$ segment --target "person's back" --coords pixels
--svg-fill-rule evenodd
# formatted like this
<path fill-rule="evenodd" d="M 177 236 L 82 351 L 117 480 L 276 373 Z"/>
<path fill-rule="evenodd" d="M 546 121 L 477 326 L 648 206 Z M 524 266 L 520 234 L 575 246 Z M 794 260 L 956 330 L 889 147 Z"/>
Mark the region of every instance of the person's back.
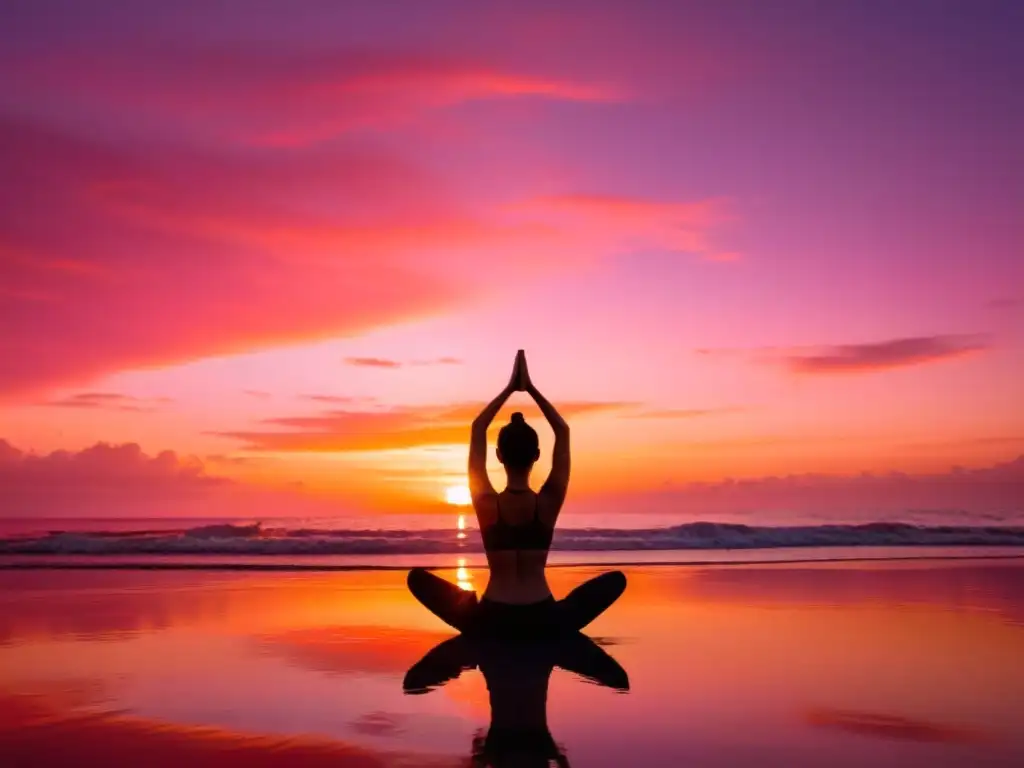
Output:
<path fill-rule="evenodd" d="M 484 599 L 511 604 L 525 604 L 546 600 L 551 594 L 545 575 L 546 566 L 557 511 L 543 493 L 508 488 L 501 493 L 476 501 L 478 519 L 489 522 L 481 530 L 488 563 L 490 576 L 484 595 Z"/>

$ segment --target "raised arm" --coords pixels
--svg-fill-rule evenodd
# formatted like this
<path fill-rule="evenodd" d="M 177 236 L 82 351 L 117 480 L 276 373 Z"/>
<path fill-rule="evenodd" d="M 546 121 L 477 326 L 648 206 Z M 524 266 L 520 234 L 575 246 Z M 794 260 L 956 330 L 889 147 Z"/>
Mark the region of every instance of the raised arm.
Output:
<path fill-rule="evenodd" d="M 471 497 L 475 502 L 480 496 L 495 493 L 486 470 L 487 450 L 487 430 L 498 412 L 510 396 L 516 390 L 519 377 L 519 365 L 518 359 L 508 385 L 488 404 L 472 422 L 468 466 L 468 478 Z"/>
<path fill-rule="evenodd" d="M 555 439 L 552 457 L 552 468 L 549 476 L 541 488 L 542 492 L 560 505 L 564 500 L 568 486 L 570 471 L 570 449 L 569 426 L 551 403 L 543 396 L 530 379 L 524 356 L 522 356 L 517 366 L 520 378 L 519 380 L 524 389 L 535 401 L 554 432 Z"/>

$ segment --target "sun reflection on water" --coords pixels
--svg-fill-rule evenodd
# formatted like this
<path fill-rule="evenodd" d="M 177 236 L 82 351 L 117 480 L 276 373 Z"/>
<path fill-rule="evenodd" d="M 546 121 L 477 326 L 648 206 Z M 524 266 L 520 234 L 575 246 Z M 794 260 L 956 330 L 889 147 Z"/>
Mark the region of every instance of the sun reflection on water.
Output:
<path fill-rule="evenodd" d="M 458 564 L 456 572 L 457 585 L 462 589 L 469 591 L 474 591 L 471 574 L 466 567 L 466 558 L 460 557 L 457 562 Z"/>

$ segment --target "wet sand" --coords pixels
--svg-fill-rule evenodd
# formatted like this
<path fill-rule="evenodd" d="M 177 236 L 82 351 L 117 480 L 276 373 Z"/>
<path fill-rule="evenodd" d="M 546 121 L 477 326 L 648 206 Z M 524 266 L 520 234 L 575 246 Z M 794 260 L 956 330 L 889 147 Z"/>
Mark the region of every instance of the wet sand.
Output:
<path fill-rule="evenodd" d="M 556 749 L 573 766 L 673 765 L 987 766 L 1024 764 L 1024 562 L 982 560 L 628 567 L 628 592 L 586 632 L 628 677 L 628 688 L 542 660 L 486 655 L 446 671 L 447 658 L 435 664 L 438 680 L 416 695 L 402 691 L 407 671 L 453 633 L 410 598 L 401 571 L 302 573 L 155 571 L 0 571 L 0 761 L 5 766 L 121 765 L 180 766 L 465 766 L 474 752 L 518 765 L 542 764 L 544 750 Z M 551 570 L 552 585 L 557 597 L 601 568 L 569 567 Z M 483 573 L 451 568 L 438 573 L 480 587 Z"/>

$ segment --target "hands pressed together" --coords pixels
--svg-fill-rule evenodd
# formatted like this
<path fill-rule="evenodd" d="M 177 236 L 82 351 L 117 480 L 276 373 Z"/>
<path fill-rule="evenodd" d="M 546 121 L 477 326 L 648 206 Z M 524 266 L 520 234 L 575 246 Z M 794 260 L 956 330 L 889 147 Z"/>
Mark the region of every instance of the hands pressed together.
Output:
<path fill-rule="evenodd" d="M 523 391 L 532 394 L 535 388 L 530 378 L 524 350 L 519 350 L 517 353 L 511 377 L 508 385 L 506 389 L 508 392 Z"/>

